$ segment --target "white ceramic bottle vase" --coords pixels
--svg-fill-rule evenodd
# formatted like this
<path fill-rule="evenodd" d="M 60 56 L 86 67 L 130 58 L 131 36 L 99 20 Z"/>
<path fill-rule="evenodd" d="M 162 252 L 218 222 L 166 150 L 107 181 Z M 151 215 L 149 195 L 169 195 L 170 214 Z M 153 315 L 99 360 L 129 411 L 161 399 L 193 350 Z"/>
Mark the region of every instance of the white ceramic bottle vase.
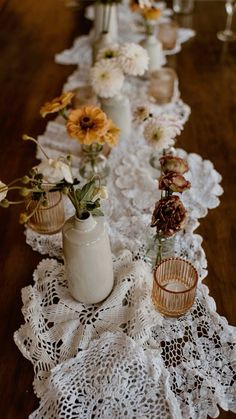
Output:
<path fill-rule="evenodd" d="M 65 261 L 66 274 L 70 293 L 77 301 L 89 304 L 95 304 L 105 299 L 110 293 L 114 283 L 112 258 L 109 239 L 104 223 L 104 217 L 94 217 L 87 212 L 87 218 L 81 220 L 75 216 L 67 220 L 63 228 L 63 250 Z"/>
<path fill-rule="evenodd" d="M 120 135 L 120 141 L 128 140 L 130 136 L 131 132 L 131 128 L 132 116 L 131 111 L 130 102 L 128 97 L 122 94 L 118 94 L 111 98 L 106 99 L 102 98 L 98 98 L 101 102 L 101 108 L 106 114 L 121 130 Z"/>
<path fill-rule="evenodd" d="M 157 70 L 159 70 L 162 66 L 164 61 L 161 42 L 153 35 L 147 35 L 145 39 L 139 43 L 141 44 L 139 45 L 143 46 L 146 50 L 148 54 L 149 60 L 148 70 L 151 72 Z"/>
<path fill-rule="evenodd" d="M 92 48 L 92 59 L 94 64 L 96 62 L 96 58 L 99 51 L 100 50 L 112 44 L 112 42 L 113 42 L 109 32 L 102 32 L 95 40 L 93 43 Z"/>
<path fill-rule="evenodd" d="M 112 42 L 116 42 L 118 39 L 118 29 L 117 8 L 117 4 L 114 3 L 104 4 L 97 2 L 95 2 L 94 9 L 94 31 L 95 39 L 104 31 L 110 32 L 109 33 L 112 39 Z"/>

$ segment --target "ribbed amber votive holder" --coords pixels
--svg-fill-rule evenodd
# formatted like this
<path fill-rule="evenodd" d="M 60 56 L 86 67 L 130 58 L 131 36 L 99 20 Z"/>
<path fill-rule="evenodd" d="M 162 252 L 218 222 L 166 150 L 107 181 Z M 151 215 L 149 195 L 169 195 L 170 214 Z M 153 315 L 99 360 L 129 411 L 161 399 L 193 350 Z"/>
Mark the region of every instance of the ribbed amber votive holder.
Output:
<path fill-rule="evenodd" d="M 170 258 L 164 260 L 157 265 L 154 271 L 154 277 L 152 295 L 153 302 L 158 311 L 167 316 L 174 317 L 178 317 L 184 314 L 192 307 L 195 298 L 198 279 L 198 273 L 192 264 L 186 260 L 179 258 Z"/>
<path fill-rule="evenodd" d="M 34 214 L 31 217 L 28 222 L 28 226 L 33 230 L 41 234 L 53 234 L 59 232 L 62 228 L 65 222 L 64 206 L 63 203 L 62 193 L 58 191 L 53 192 L 47 192 L 47 206 L 38 205 L 38 201 L 32 200 L 27 204 L 27 211 L 30 213 L 35 210 Z"/>

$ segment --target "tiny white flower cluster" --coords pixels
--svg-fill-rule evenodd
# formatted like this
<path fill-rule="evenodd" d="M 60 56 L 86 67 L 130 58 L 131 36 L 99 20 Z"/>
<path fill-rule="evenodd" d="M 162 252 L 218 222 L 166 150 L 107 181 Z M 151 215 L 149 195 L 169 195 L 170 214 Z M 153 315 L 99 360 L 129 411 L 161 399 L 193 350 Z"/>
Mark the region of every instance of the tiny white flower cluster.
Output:
<path fill-rule="evenodd" d="M 102 49 L 98 52 L 97 59 L 98 60 L 91 70 L 91 83 L 94 90 L 97 95 L 103 98 L 109 98 L 113 97 L 120 92 L 124 82 L 124 75 L 141 76 L 148 68 L 148 63 L 149 59 L 146 50 L 138 44 L 132 43 L 126 43 L 121 45 L 114 44 Z"/>

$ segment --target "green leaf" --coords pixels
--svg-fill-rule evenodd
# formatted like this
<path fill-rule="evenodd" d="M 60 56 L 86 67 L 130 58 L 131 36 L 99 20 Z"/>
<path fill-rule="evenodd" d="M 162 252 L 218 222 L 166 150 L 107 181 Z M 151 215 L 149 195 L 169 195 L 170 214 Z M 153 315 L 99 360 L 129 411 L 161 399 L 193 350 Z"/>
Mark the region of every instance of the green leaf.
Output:
<path fill-rule="evenodd" d="M 84 185 L 82 189 L 81 188 L 80 197 L 80 201 L 91 201 L 93 195 L 93 191 L 95 183 L 94 180 L 93 180 Z"/>
<path fill-rule="evenodd" d="M 104 216 L 104 214 L 101 210 L 96 208 L 97 209 L 92 210 L 91 213 L 92 215 L 97 216 Z"/>

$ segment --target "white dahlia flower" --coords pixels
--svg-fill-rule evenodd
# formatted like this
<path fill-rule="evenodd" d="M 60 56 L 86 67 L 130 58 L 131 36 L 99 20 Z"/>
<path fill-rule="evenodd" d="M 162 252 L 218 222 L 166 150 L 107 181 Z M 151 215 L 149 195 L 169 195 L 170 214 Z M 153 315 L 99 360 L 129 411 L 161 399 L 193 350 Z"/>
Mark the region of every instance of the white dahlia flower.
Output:
<path fill-rule="evenodd" d="M 97 95 L 103 98 L 109 98 L 113 97 L 120 92 L 123 85 L 124 79 L 124 75 L 122 70 L 119 65 L 113 62 L 112 60 L 102 59 L 96 63 L 94 67 L 92 67 L 91 72 L 91 83 L 94 90 Z"/>
<path fill-rule="evenodd" d="M 176 115 L 172 114 L 161 114 L 155 118 L 156 122 L 162 127 L 166 127 L 169 129 L 170 137 L 174 139 L 178 134 L 179 136 L 183 128 L 183 122 L 179 119 L 178 119 Z"/>
<path fill-rule="evenodd" d="M 137 44 L 133 43 L 126 43 L 121 46 L 120 51 L 118 56 L 118 60 L 124 72 L 129 75 L 135 76 L 139 76 L 143 75 L 148 68 L 148 62 L 149 60 L 147 52 L 144 48 Z"/>
<path fill-rule="evenodd" d="M 157 120 L 157 118 L 153 118 L 147 122 L 144 129 L 144 137 L 147 142 L 158 150 L 163 151 L 161 150 L 166 149 L 174 145 L 174 141 L 171 135 L 171 132 L 169 128 L 164 126 L 161 126 Z"/>

